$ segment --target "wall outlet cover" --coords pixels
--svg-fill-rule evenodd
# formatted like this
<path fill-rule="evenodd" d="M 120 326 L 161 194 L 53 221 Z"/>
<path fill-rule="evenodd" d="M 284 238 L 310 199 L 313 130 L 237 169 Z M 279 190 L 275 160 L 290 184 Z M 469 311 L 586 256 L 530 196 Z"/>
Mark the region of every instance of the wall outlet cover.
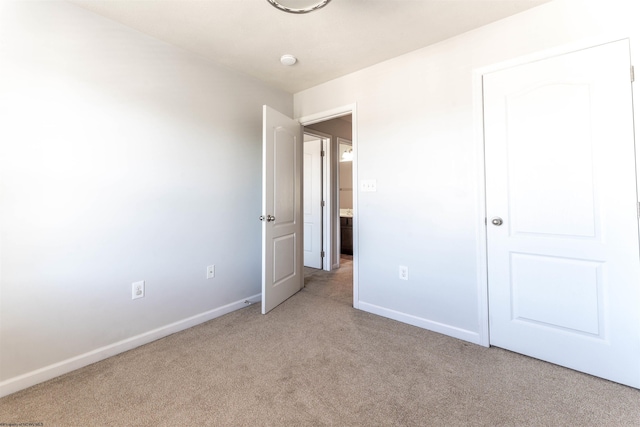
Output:
<path fill-rule="evenodd" d="M 145 281 L 140 281 L 132 283 L 132 299 L 144 298 L 145 294 Z"/>
<path fill-rule="evenodd" d="M 406 266 L 399 266 L 399 278 L 402 280 L 408 280 L 408 267 Z"/>

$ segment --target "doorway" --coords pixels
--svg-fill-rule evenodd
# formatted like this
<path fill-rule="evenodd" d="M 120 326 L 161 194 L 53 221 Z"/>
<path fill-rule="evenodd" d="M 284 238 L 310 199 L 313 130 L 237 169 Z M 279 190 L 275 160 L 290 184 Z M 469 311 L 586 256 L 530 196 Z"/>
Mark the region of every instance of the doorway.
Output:
<path fill-rule="evenodd" d="M 334 271 L 340 269 L 342 265 L 348 269 L 353 276 L 354 306 L 357 307 L 357 277 L 355 267 L 357 263 L 354 257 L 357 246 L 357 232 L 354 226 L 355 221 L 356 193 L 353 189 L 353 185 L 355 174 L 355 150 L 353 126 L 353 114 L 350 109 L 340 114 L 334 114 L 328 113 L 323 117 L 306 121 L 301 119 L 305 135 L 316 137 L 325 138 L 326 144 L 324 149 L 323 166 L 323 182 L 326 188 L 323 192 L 324 201 L 324 229 L 323 250 L 324 256 L 323 269 L 327 271 Z M 345 168 L 347 156 L 342 159 L 342 154 L 345 150 L 339 147 L 348 145 L 350 152 L 349 167 Z M 350 242 L 345 242 L 345 225 L 350 226 Z M 344 243 L 348 243 L 349 248 L 343 249 Z"/>
<path fill-rule="evenodd" d="M 341 259 L 350 259 L 353 255 L 353 169 L 353 149 L 351 139 L 348 140 L 338 137 L 338 166 L 339 200 L 340 232 L 340 249 Z"/>

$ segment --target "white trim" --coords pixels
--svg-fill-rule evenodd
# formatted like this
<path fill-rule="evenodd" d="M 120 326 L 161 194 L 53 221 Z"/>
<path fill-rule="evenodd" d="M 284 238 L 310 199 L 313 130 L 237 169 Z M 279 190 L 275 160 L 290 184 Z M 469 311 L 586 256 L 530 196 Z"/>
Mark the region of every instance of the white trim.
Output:
<path fill-rule="evenodd" d="M 261 301 L 261 294 L 257 294 L 200 314 L 175 322 L 141 334 L 88 352 L 36 370 L 11 378 L 0 383 L 0 398 L 73 371 L 162 338 L 248 306 L 255 301 Z"/>
<path fill-rule="evenodd" d="M 354 308 L 358 309 L 360 304 L 359 299 L 358 285 L 359 281 L 358 243 L 359 239 L 358 224 L 359 226 L 358 215 L 358 191 L 356 191 L 356 186 L 358 182 L 357 165 L 358 154 L 357 105 L 358 104 L 354 103 L 321 112 L 301 117 L 297 119 L 303 126 L 307 126 L 316 123 L 351 114 L 352 116 L 352 146 L 354 151 L 353 164 L 352 162 L 354 187 L 353 200 L 354 211 L 353 222 L 353 304 Z"/>
<path fill-rule="evenodd" d="M 305 116 L 298 119 L 300 123 L 304 126 L 308 126 L 316 123 L 330 120 L 336 118 L 351 114 L 355 111 L 356 103 L 334 108 L 326 111 Z"/>
<path fill-rule="evenodd" d="M 510 59 L 486 66 L 474 69 L 472 74 L 474 139 L 476 146 L 477 168 L 478 172 L 477 201 L 477 220 L 476 235 L 477 239 L 476 254 L 477 262 L 478 300 L 479 344 L 488 347 L 490 344 L 488 271 L 487 266 L 488 254 L 486 228 L 486 198 L 485 175 L 484 130 L 483 99 L 483 75 L 493 72 L 526 64 L 537 61 L 622 40 L 629 40 L 629 36 L 613 35 L 590 38 Z"/>
<path fill-rule="evenodd" d="M 393 310 L 360 301 L 360 309 L 367 312 L 415 326 L 452 337 L 476 344 L 481 344 L 479 334 L 473 331 L 463 329 L 444 324 Z"/>
<path fill-rule="evenodd" d="M 331 161 L 333 154 L 333 136 L 322 138 L 322 147 L 324 154 L 322 161 L 322 195 L 324 203 L 323 208 L 323 245 L 324 256 L 322 260 L 322 266 L 325 271 L 332 271 L 332 260 L 334 256 L 335 239 L 332 236 L 331 230 L 335 227 L 332 227 L 336 221 L 337 216 L 334 211 L 338 211 L 332 202 L 331 193 Z"/>
<path fill-rule="evenodd" d="M 477 220 L 476 227 L 477 290 L 478 296 L 478 322 L 479 344 L 486 347 L 490 346 L 489 325 L 488 285 L 487 256 L 486 211 L 485 161 L 484 152 L 483 84 L 482 79 L 483 74 L 479 71 L 473 71 L 473 120 L 476 151 L 477 173 L 477 201 L 476 216 Z"/>
<path fill-rule="evenodd" d="M 473 75 L 479 74 L 481 75 L 534 62 L 582 50 L 588 49 L 602 45 L 630 39 L 628 36 L 622 36 L 619 34 L 606 37 L 599 36 L 578 41 L 547 49 L 533 53 L 520 56 L 486 66 L 474 69 Z"/>

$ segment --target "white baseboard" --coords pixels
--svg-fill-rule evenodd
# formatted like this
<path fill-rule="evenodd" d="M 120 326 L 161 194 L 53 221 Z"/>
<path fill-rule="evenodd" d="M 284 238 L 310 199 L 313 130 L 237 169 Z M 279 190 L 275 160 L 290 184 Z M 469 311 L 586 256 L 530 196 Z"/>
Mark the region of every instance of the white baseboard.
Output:
<path fill-rule="evenodd" d="M 481 345 L 479 333 L 455 327 L 426 319 L 400 312 L 364 302 L 359 301 L 358 308 L 364 311 L 422 328 L 476 344 Z"/>
<path fill-rule="evenodd" d="M 261 300 L 261 294 L 257 294 L 215 309 L 187 318 L 124 340 L 91 351 L 10 379 L 0 382 L 0 398 L 67 373 L 151 342 L 216 318 L 229 313 L 248 306 L 253 302 Z"/>

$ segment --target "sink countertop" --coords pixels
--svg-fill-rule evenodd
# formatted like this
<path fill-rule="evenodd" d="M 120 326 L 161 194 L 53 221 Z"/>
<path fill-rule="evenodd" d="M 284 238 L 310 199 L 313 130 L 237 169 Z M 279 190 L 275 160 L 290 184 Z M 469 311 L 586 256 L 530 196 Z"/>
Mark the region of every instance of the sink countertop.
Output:
<path fill-rule="evenodd" d="M 353 216 L 353 209 L 340 209 L 340 217 L 352 218 Z"/>

